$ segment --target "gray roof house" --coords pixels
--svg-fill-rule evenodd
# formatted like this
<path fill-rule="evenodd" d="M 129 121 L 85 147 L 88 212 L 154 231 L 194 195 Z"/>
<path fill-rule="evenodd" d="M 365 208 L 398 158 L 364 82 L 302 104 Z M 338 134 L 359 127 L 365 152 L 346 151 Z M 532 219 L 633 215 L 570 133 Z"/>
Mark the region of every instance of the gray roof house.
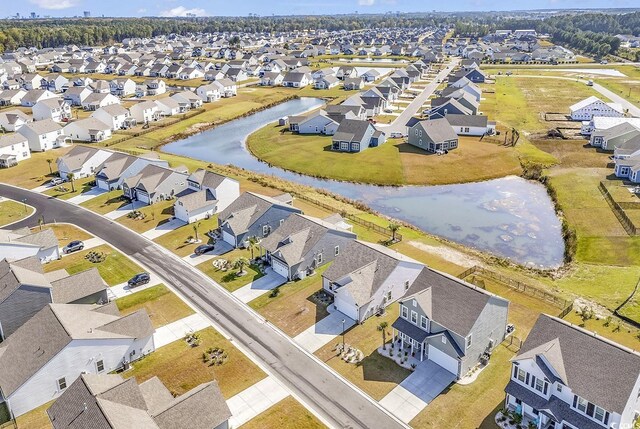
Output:
<path fill-rule="evenodd" d="M 179 196 L 174 204 L 174 214 L 176 218 L 187 223 L 192 223 L 209 217 L 225 209 L 235 200 L 240 196 L 240 189 L 239 182 L 228 177 L 209 171 L 202 169 L 198 169 L 188 177 L 187 182 L 188 188 Z"/>
<path fill-rule="evenodd" d="M 159 201 L 170 199 L 174 198 L 187 189 L 187 178 L 190 176 L 182 169 L 174 169 L 153 164 L 148 164 L 137 174 L 125 179 L 122 184 L 124 196 L 130 199 L 142 202 L 149 205 Z"/>
<path fill-rule="evenodd" d="M 52 229 L 45 229 L 33 232 L 28 228 L 22 228 L 15 230 L 8 230 L 0 229 L 0 259 L 7 259 L 12 260 L 21 259 L 32 256 L 36 256 L 42 263 L 60 259 L 59 243 Z"/>
<path fill-rule="evenodd" d="M 334 262 L 323 274 L 323 289 L 334 297 L 334 305 L 337 310 L 359 323 L 384 309 L 403 296 L 418 276 L 424 265 L 398 252 L 380 245 L 357 240 L 349 243 L 346 249 L 341 249 Z"/>
<path fill-rule="evenodd" d="M 523 422 L 530 421 L 538 422 L 539 427 L 556 429 L 569 428 L 591 429 L 633 427 L 637 414 L 640 391 L 640 354 L 558 318 L 546 315 L 540 315 L 519 352 L 512 360 L 511 378 L 505 389 L 506 397 L 505 406 L 523 416 Z"/>
<path fill-rule="evenodd" d="M 227 429 L 231 412 L 223 397 L 216 381 L 202 384 L 175 398 L 158 377 L 153 377 L 138 385 L 135 378 L 126 379 L 116 374 L 83 374 L 48 408 L 47 413 L 54 429 L 78 429 L 93 428 L 118 429 L 129 427 L 156 429 Z"/>
<path fill-rule="evenodd" d="M 425 267 L 407 292 L 406 296 L 399 301 L 400 315 L 393 324 L 393 341 L 398 343 L 400 349 L 408 349 L 419 361 L 430 360 L 455 375 L 458 379 L 463 377 L 483 359 L 488 358 L 492 350 L 504 340 L 506 331 L 509 302 L 452 276 Z"/>
<path fill-rule="evenodd" d="M 411 145 L 432 153 L 440 151 L 445 151 L 452 150 L 458 147 L 458 136 L 449 123 L 444 117 L 438 119 L 434 119 L 418 121 L 411 121 L 408 125 L 408 138 L 407 142 Z"/>
<path fill-rule="evenodd" d="M 108 373 L 155 350 L 153 337 L 154 329 L 146 310 L 142 309 L 122 317 L 114 302 L 103 306 L 74 304 L 48 304 L 24 324 L 0 345 L 0 393 L 14 416 L 19 416 L 58 397 L 83 373 Z"/>
<path fill-rule="evenodd" d="M 331 223 L 315 218 L 301 214 L 294 213 L 284 220 L 272 233 L 260 241 L 260 247 L 265 253 L 267 259 L 275 272 L 288 280 L 302 279 L 314 272 L 316 268 L 331 262 L 340 255 L 357 236 L 352 232 L 344 230 Z"/>
<path fill-rule="evenodd" d="M 76 304 L 92 304 L 108 302 L 107 286 L 95 268 L 71 275 L 62 270 L 44 274 L 39 260 L 35 257 L 29 257 L 24 259 L 11 262 L 5 259 L 0 262 L 0 340 L 8 337 L 40 310 L 49 303 Z"/>
<path fill-rule="evenodd" d="M 125 179 L 135 176 L 145 167 L 150 164 L 168 167 L 168 162 L 164 160 L 160 160 L 155 152 L 150 152 L 141 156 L 134 156 L 118 152 L 114 152 L 96 171 L 96 183 L 99 188 L 107 191 L 120 189 Z"/>
<path fill-rule="evenodd" d="M 292 213 L 302 213 L 302 211 L 285 202 L 274 197 L 270 197 L 249 192 L 245 192 L 218 215 L 218 222 L 224 241 L 235 247 L 243 247 L 249 237 L 266 237 L 284 222 Z"/>
<path fill-rule="evenodd" d="M 472 136 L 482 136 L 486 134 L 494 134 L 495 132 L 496 123 L 488 121 L 488 117 L 483 115 L 472 115 L 448 114 L 445 117 L 457 135 Z"/>
<path fill-rule="evenodd" d="M 369 147 L 373 136 L 377 129 L 368 121 L 353 119 L 344 119 L 340 124 L 332 138 L 332 150 L 336 151 L 357 153 L 361 152 Z"/>

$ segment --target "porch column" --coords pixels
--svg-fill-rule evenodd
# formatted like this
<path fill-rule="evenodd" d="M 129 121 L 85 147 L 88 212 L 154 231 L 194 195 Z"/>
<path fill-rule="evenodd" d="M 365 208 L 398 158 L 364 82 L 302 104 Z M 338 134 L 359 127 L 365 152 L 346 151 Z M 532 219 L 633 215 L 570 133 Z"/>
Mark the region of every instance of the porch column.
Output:
<path fill-rule="evenodd" d="M 396 340 L 396 332 L 395 328 L 392 328 L 392 344 L 394 344 Z"/>
<path fill-rule="evenodd" d="M 420 358 L 421 363 L 424 359 L 424 351 L 425 347 L 423 342 L 421 345 Z"/>
<path fill-rule="evenodd" d="M 404 347 L 404 339 L 402 335 L 401 338 L 401 346 L 400 350 L 402 350 Z"/>
<path fill-rule="evenodd" d="M 411 350 L 412 356 L 414 352 L 414 348 L 415 340 L 412 339 L 411 342 Z"/>

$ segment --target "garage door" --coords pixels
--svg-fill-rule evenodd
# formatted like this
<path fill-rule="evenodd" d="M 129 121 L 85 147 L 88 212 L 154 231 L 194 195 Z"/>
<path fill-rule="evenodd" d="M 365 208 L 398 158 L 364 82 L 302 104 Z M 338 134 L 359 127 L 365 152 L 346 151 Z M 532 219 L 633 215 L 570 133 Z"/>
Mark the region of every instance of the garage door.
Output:
<path fill-rule="evenodd" d="M 358 315 L 358 310 L 353 304 L 346 300 L 341 299 L 343 294 L 337 293 L 334 298 L 334 304 L 337 310 L 351 318 L 355 320 L 359 320 Z"/>
<path fill-rule="evenodd" d="M 286 265 L 280 261 L 274 258 L 271 259 L 272 263 L 272 267 L 274 271 L 275 272 L 281 276 L 287 279 L 289 278 L 289 271 L 287 265 Z"/>
<path fill-rule="evenodd" d="M 428 359 L 457 376 L 458 372 L 458 360 L 453 358 L 445 353 L 436 348 L 429 344 L 428 351 Z"/>
<path fill-rule="evenodd" d="M 224 241 L 235 247 L 236 246 L 235 237 L 231 234 L 225 231 L 222 232 L 223 241 Z"/>

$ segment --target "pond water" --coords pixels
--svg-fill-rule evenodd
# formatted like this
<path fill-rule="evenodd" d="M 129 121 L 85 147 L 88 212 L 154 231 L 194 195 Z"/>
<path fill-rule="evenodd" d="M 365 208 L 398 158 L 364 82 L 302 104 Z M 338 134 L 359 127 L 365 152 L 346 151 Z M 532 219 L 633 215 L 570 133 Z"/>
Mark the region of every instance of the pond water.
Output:
<path fill-rule="evenodd" d="M 564 249 L 560 223 L 554 212 L 553 205 L 542 185 L 513 176 L 484 182 L 439 186 L 420 186 L 386 187 L 318 179 L 286 171 L 269 165 L 253 157 L 246 149 L 245 140 L 248 135 L 284 116 L 295 115 L 320 107 L 325 103 L 317 98 L 302 98 L 289 101 L 247 117 L 241 118 L 204 132 L 164 146 L 163 151 L 220 164 L 230 164 L 260 173 L 269 174 L 294 182 L 325 189 L 348 198 L 361 201 L 377 211 L 412 224 L 423 230 L 481 250 L 512 259 L 522 264 L 544 268 L 552 268 L 562 265 Z"/>

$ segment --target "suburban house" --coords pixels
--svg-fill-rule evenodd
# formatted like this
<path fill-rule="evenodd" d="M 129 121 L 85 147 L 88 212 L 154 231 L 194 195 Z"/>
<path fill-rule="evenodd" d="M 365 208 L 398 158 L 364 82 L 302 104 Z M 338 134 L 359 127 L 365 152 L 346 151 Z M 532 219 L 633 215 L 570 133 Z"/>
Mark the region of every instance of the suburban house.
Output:
<path fill-rule="evenodd" d="M 523 416 L 523 422 L 531 421 L 539 428 L 562 429 L 566 428 L 591 429 L 633 427 L 638 414 L 640 391 L 640 354 L 558 318 L 542 314 L 539 317 L 517 355 L 512 359 L 511 378 L 505 389 L 506 393 L 505 407 Z"/>
<path fill-rule="evenodd" d="M 177 101 L 180 107 L 180 114 L 192 109 L 198 108 L 202 106 L 203 100 L 197 95 L 193 92 L 189 91 L 183 91 L 170 96 L 173 100 Z"/>
<path fill-rule="evenodd" d="M 429 152 L 436 153 L 434 152 L 452 150 L 458 147 L 458 136 L 449 123 L 447 119 L 443 118 L 438 119 L 420 120 L 412 120 L 407 124 L 408 128 L 408 137 L 407 141 L 409 144 Z"/>
<path fill-rule="evenodd" d="M 215 380 L 195 387 L 182 395 L 174 397 L 158 377 L 153 377 L 138 385 L 135 378 L 126 379 L 117 374 L 96 374 L 86 373 L 77 378 L 48 409 L 47 413 L 54 429 L 75 429 L 92 427 L 110 429 L 118 429 L 125 426 L 134 426 L 138 428 L 171 429 L 228 429 L 231 412 Z"/>
<path fill-rule="evenodd" d="M 65 135 L 76 141 L 91 142 L 99 142 L 111 138 L 112 134 L 111 126 L 94 117 L 90 117 L 74 121 L 65 126 L 64 131 Z"/>
<path fill-rule="evenodd" d="M 66 101 L 60 98 L 50 98 L 52 99 L 47 99 L 37 102 L 32 108 L 33 120 L 38 121 L 46 119 L 50 119 L 56 122 L 68 121 L 71 117 L 71 105 Z"/>
<path fill-rule="evenodd" d="M 296 123 L 290 122 L 290 129 L 293 125 L 299 134 L 313 134 L 334 135 L 340 124 L 330 117 L 324 111 L 320 111 L 306 116 L 300 117 L 300 121 Z"/>
<path fill-rule="evenodd" d="M 153 327 L 145 308 L 125 316 L 121 316 L 114 302 L 103 306 L 76 304 L 47 304 L 0 345 L 0 393 L 13 415 L 17 417 L 58 397 L 79 377 L 84 373 L 98 374 L 111 372 L 154 351 Z"/>
<path fill-rule="evenodd" d="M 176 218 L 187 223 L 192 223 L 209 217 L 225 209 L 240 196 L 240 189 L 239 182 L 225 176 L 202 169 L 198 169 L 187 178 L 187 190 L 180 195 L 174 204 L 174 214 Z"/>
<path fill-rule="evenodd" d="M 492 351 L 505 339 L 508 316 L 509 301 L 465 282 L 455 277 L 425 267 L 406 293 L 405 297 L 399 300 L 400 314 L 393 324 L 393 341 L 399 343 L 400 350 L 408 348 L 412 355 L 421 361 L 430 360 L 453 374 L 459 379 L 463 377 L 483 360 L 489 360 Z"/>
<path fill-rule="evenodd" d="M 135 94 L 136 88 L 136 83 L 132 80 L 128 78 L 117 78 L 110 81 L 110 90 L 111 94 L 119 97 L 123 97 Z"/>
<path fill-rule="evenodd" d="M 153 152 L 147 153 L 142 156 L 134 156 L 118 152 L 114 152 L 112 156 L 107 159 L 96 173 L 96 184 L 98 188 L 108 191 L 120 189 L 125 179 L 135 176 L 145 167 L 152 164 L 164 167 L 168 167 L 168 162 L 163 160 L 158 159 L 157 154 Z"/>
<path fill-rule="evenodd" d="M 33 118 L 20 110 L 7 110 L 0 113 L 0 128 L 4 130 L 12 133 L 18 131 L 23 125 L 33 121 Z"/>
<path fill-rule="evenodd" d="M 287 202 L 290 198 L 287 193 L 282 196 L 270 197 L 249 192 L 245 192 L 218 214 L 218 224 L 222 233 L 223 240 L 234 247 L 245 247 L 247 239 L 251 237 L 262 238 L 266 237 L 279 226 L 293 213 L 303 213 Z"/>
<path fill-rule="evenodd" d="M 345 119 L 340 124 L 332 138 L 332 150 L 336 151 L 356 153 L 361 152 L 370 146 L 375 132 L 378 130 L 368 121 L 352 119 Z"/>
<path fill-rule="evenodd" d="M 21 105 L 24 107 L 32 107 L 40 101 L 53 98 L 58 98 L 58 96 L 52 92 L 42 89 L 33 89 L 28 91 L 21 100 Z"/>
<path fill-rule="evenodd" d="M 27 138 L 18 133 L 13 133 L 0 136 L 0 168 L 8 168 L 16 165 L 20 162 L 31 157 Z"/>
<path fill-rule="evenodd" d="M 119 104 L 107 105 L 109 106 L 102 107 L 91 114 L 91 118 L 94 118 L 109 126 L 112 131 L 129 128 L 135 125 L 136 121 L 131 116 L 130 112 L 126 108 Z"/>
<path fill-rule="evenodd" d="M 171 199 L 187 189 L 187 178 L 190 176 L 186 173 L 186 169 L 174 169 L 153 164 L 149 164 L 142 169 L 139 173 L 124 180 L 122 184 L 123 193 L 126 198 L 142 202 L 149 205 L 159 201 Z"/>
<path fill-rule="evenodd" d="M 109 93 L 96 93 L 94 92 L 86 97 L 82 102 L 82 106 L 84 110 L 94 111 L 106 106 L 116 104 L 120 104 L 120 99 L 117 97 Z"/>
<path fill-rule="evenodd" d="M 335 224 L 301 214 L 293 213 L 288 217 L 269 235 L 260 241 L 260 247 L 265 253 L 265 257 L 275 272 L 288 280 L 303 279 L 312 273 L 321 266 L 331 262 L 347 248 L 349 243 L 357 238 L 355 233 L 338 228 Z"/>
<path fill-rule="evenodd" d="M 475 115 L 475 114 L 471 109 L 463 105 L 459 100 L 461 99 L 447 98 L 435 98 L 431 100 L 431 108 L 425 112 L 431 119 L 443 118 L 448 114 Z"/>
<path fill-rule="evenodd" d="M 483 115 L 470 115 L 448 114 L 444 117 L 449 123 L 457 135 L 468 136 L 479 136 L 495 134 L 496 123 L 488 121 L 488 117 Z"/>
<path fill-rule="evenodd" d="M 2 287 L 0 291 L 0 340 L 6 339 L 28 320 L 48 304 L 52 303 L 67 304 L 104 304 L 109 301 L 107 293 L 108 287 L 95 268 L 70 275 L 64 270 L 44 273 L 40 260 L 34 256 L 10 262 L 6 259 L 0 261 L 0 283 Z"/>
<path fill-rule="evenodd" d="M 604 129 L 596 129 L 591 133 L 590 140 L 590 145 L 593 146 L 602 148 L 604 150 L 613 151 L 615 147 L 620 146 L 627 141 L 632 139 L 640 134 L 640 126 L 629 122 L 622 122 L 618 124 Z"/>
<path fill-rule="evenodd" d="M 334 305 L 337 310 L 359 323 L 376 314 L 403 296 L 419 274 L 424 265 L 398 252 L 383 246 L 358 240 L 350 242 L 346 248 L 339 249 L 339 253 L 336 257 L 334 263 L 322 274 L 323 289 L 334 298 Z"/>
<path fill-rule="evenodd" d="M 364 87 L 364 80 L 360 77 L 355 77 L 351 78 L 345 78 L 343 82 L 343 89 L 348 91 L 357 90 L 362 90 Z"/>
<path fill-rule="evenodd" d="M 289 71 L 284 77 L 282 81 L 282 86 L 288 87 L 301 88 L 305 87 L 312 82 L 312 77 L 308 73 L 293 71 Z"/>
<path fill-rule="evenodd" d="M 613 159 L 615 164 L 614 173 L 616 177 L 626 179 L 634 183 L 640 183 L 640 132 L 638 135 L 617 146 L 615 146 Z"/>
<path fill-rule="evenodd" d="M 61 256 L 59 247 L 59 243 L 54 233 L 51 229 L 45 229 L 33 232 L 28 228 L 23 228 L 15 230 L 0 229 L 0 259 L 4 259 L 15 260 L 35 256 L 43 263 L 59 259 Z"/>
<path fill-rule="evenodd" d="M 329 89 L 335 87 L 339 85 L 340 81 L 335 75 L 328 75 L 317 78 L 314 82 L 314 89 Z"/>
<path fill-rule="evenodd" d="M 210 102 L 214 102 L 218 100 L 222 97 L 223 86 L 219 83 L 213 82 L 213 83 L 205 85 L 200 86 L 196 89 L 196 93 L 203 101 L 208 103 Z"/>
<path fill-rule="evenodd" d="M 158 120 L 161 116 L 158 105 L 153 101 L 142 101 L 144 102 L 137 103 L 131 106 L 129 110 L 132 118 L 136 120 L 137 123 L 142 124 Z"/>
<path fill-rule="evenodd" d="M 625 112 L 621 105 L 617 103 L 606 103 L 595 96 L 591 96 L 583 100 L 570 106 L 570 115 L 572 120 L 577 121 L 590 121 L 594 116 L 605 117 L 625 117 Z"/>
<path fill-rule="evenodd" d="M 27 92 L 23 89 L 14 89 L 10 90 L 0 91 L 0 105 L 4 106 L 15 105 L 21 105 L 21 102 Z"/>
<path fill-rule="evenodd" d="M 626 117 L 622 118 L 614 117 L 603 117 L 595 116 L 589 121 L 583 121 L 581 127 L 580 133 L 584 135 L 591 136 L 590 144 L 597 146 L 594 142 L 592 133 L 596 132 L 600 133 L 610 128 L 623 123 L 628 123 L 639 129 L 640 129 L 640 118 Z"/>
<path fill-rule="evenodd" d="M 30 150 L 33 151 L 44 151 L 62 146 L 66 138 L 60 125 L 50 119 L 24 124 L 17 132 L 27 138 Z"/>
<path fill-rule="evenodd" d="M 88 96 L 92 94 L 92 91 L 88 88 L 84 86 L 73 86 L 66 90 L 63 95 L 64 100 L 68 102 L 74 106 L 81 106 L 84 101 Z"/>
<path fill-rule="evenodd" d="M 98 171 L 105 161 L 109 159 L 115 153 L 110 150 L 86 146 L 79 145 L 74 147 L 68 152 L 56 160 L 58 171 L 61 178 L 67 181 L 69 173 L 73 173 L 75 179 L 93 176 Z"/>

